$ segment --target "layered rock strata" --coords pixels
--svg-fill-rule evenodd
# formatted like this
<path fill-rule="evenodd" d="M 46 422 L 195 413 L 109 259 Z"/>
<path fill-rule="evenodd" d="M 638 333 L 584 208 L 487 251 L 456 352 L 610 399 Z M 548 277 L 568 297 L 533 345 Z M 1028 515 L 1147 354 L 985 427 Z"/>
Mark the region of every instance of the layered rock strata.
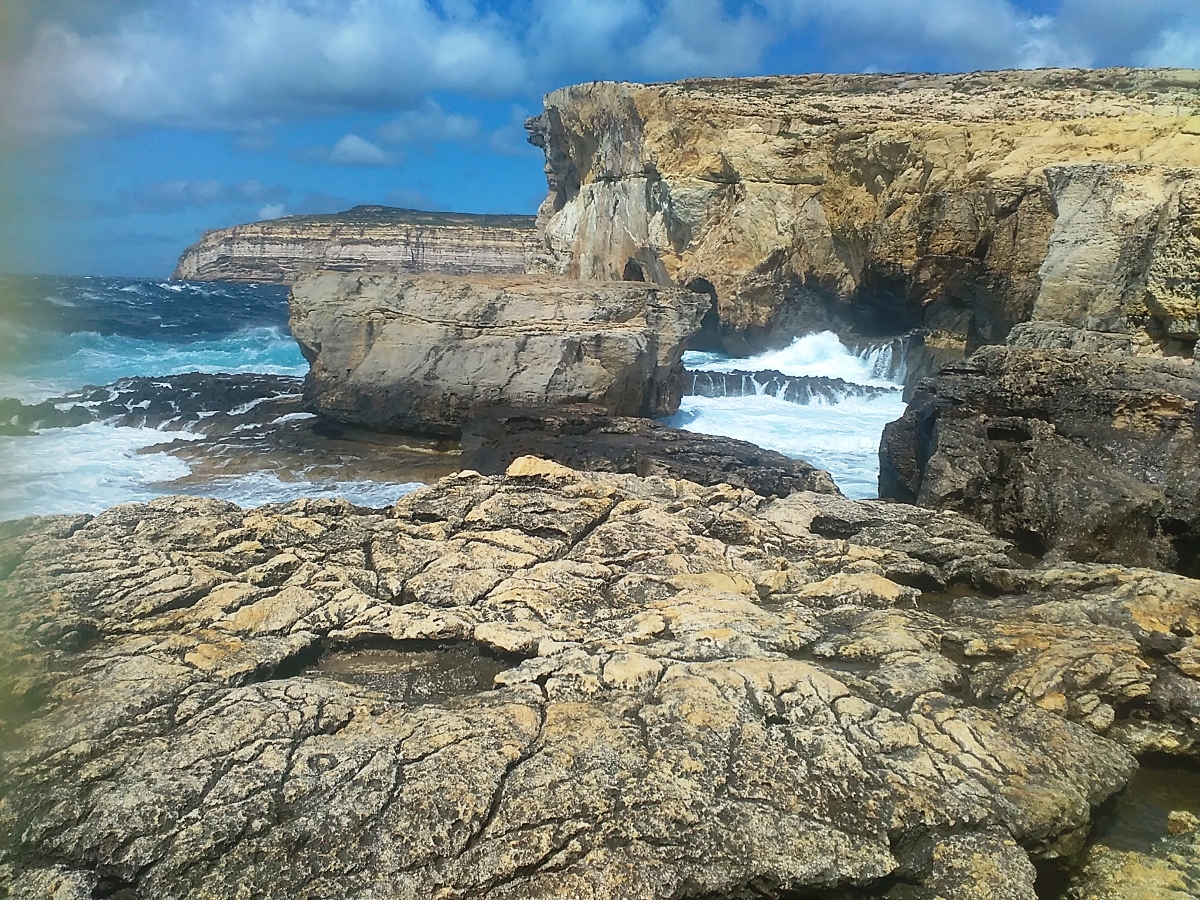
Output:
<path fill-rule="evenodd" d="M 1190 360 L 1158 360 L 1080 350 L 1118 349 L 1129 336 L 1027 327 L 1014 334 L 1015 346 L 982 348 L 965 361 L 944 367 L 938 377 L 922 382 L 903 417 L 885 428 L 881 446 L 880 496 L 966 513 L 996 533 L 1013 538 L 1028 552 L 1060 558 L 1158 566 L 1200 575 L 1200 441 L 1197 434 L 1200 373 Z"/>
<path fill-rule="evenodd" d="M 328 417 L 381 430 L 408 431 L 457 436 L 463 418 L 478 407 L 511 406 L 534 409 L 577 402 L 595 403 L 611 415 L 652 416 L 674 413 L 682 392 L 682 355 L 687 339 L 697 332 L 711 301 L 705 295 L 647 284 L 597 284 L 556 278 L 357 275 L 318 273 L 298 281 L 291 293 L 290 326 L 311 366 L 306 385 L 315 410 Z"/>
<path fill-rule="evenodd" d="M 685 285 L 712 293 L 716 302 L 709 335 L 734 352 L 828 327 L 860 334 L 898 334 L 917 326 L 929 331 L 925 349 L 944 361 L 982 344 L 1002 342 L 1011 326 L 1030 318 L 1134 335 L 1145 353 L 1188 353 L 1198 335 L 1196 298 L 1200 269 L 1195 223 L 1200 204 L 1200 71 L 1110 69 L 927 75 L 816 76 L 687 81 L 653 85 L 594 83 L 568 87 L 546 95 L 544 113 L 527 124 L 533 143 L 544 149 L 550 190 L 537 219 L 548 249 L 542 265 L 575 277 Z"/>
<path fill-rule="evenodd" d="M 462 274 L 524 273 L 540 245 L 532 216 L 436 213 L 376 206 L 360 206 L 338 214 L 287 217 L 208 231 L 181 256 L 172 278 L 193 280 L 279 283 L 290 284 L 303 274 L 318 270 L 349 271 L 374 270 L 415 273 L 436 272 Z"/>
<path fill-rule="evenodd" d="M 175 498 L 115 508 L 97 517 L 35 519 L 5 528 L 0 583 L 5 757 L 0 775 L 0 881 L 12 896 L 232 897 L 723 897 L 838 890 L 845 896 L 1034 898 L 1035 866 L 1078 855 L 1095 809 L 1126 782 L 1146 749 L 1194 755 L 1198 706 L 1149 700 L 1164 679 L 1197 688 L 1198 583 L 1175 575 L 1109 565 L 1024 569 L 1004 543 L 958 515 L 810 493 L 770 502 L 746 490 L 635 476 L 584 476 L 540 460 L 520 459 L 501 478 L 460 473 L 381 512 L 313 500 L 247 512 L 221 502 Z"/>

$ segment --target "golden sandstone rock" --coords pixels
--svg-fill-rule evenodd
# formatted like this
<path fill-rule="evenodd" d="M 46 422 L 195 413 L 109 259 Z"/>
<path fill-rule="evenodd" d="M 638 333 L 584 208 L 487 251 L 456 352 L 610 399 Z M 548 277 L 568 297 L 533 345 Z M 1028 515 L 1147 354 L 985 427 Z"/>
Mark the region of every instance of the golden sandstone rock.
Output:
<path fill-rule="evenodd" d="M 337 501 L 303 501 L 251 511 L 211 499 L 166 498 L 92 517 L 30 519 L 6 528 L 0 581 L 0 884 L 10 895 L 85 898 L 116 887 L 156 898 L 274 897 L 747 897 L 746 891 L 845 891 L 848 897 L 894 885 L 894 895 L 1034 900 L 1032 862 L 1071 859 L 1082 847 L 1094 812 L 1135 770 L 1149 729 L 1157 729 L 1157 748 L 1195 759 L 1200 683 L 1174 655 L 1162 655 L 1200 615 L 1197 581 L 1147 569 L 1078 564 L 1027 568 L 1007 545 L 960 515 L 801 491 L 779 501 L 746 490 L 663 479 L 577 473 L 548 461 L 519 458 L 503 477 L 461 472 L 379 511 Z M 1078 897 L 1140 896 L 1194 883 L 1182 846 L 1152 860 L 1112 859 L 1093 846 L 1078 884 Z M 1143 895 L 1112 892 L 1134 863 Z M 254 546 L 253 552 L 212 552 L 214 546 Z"/>
<path fill-rule="evenodd" d="M 565 87 L 546 96 L 544 114 L 528 123 L 532 141 L 545 149 L 550 192 L 539 213 L 548 270 L 583 278 L 635 278 L 708 290 L 716 297 L 721 335 L 734 348 L 828 327 L 892 335 L 922 325 L 944 357 L 985 342 L 1001 342 L 1013 324 L 1032 318 L 1095 330 L 1136 332 L 1146 341 L 1195 340 L 1200 262 L 1195 227 L 1200 167 L 1200 71 L 1111 69 L 926 75 L 824 75 L 688 81 L 654 85 L 595 83 Z"/>

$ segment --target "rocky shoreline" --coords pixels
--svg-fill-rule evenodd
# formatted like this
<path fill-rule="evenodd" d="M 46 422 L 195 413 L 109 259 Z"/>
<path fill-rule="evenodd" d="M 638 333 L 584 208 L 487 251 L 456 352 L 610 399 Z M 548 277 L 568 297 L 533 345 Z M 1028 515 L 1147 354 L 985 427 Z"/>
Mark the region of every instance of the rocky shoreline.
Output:
<path fill-rule="evenodd" d="M 98 886 L 154 897 L 229 897 L 242 890 L 276 896 L 583 896 L 602 884 L 605 896 L 720 897 L 807 890 L 850 896 L 1033 897 L 1038 877 L 1084 852 L 1094 814 L 1136 771 L 1135 755 L 1153 750 L 1195 760 L 1199 692 L 1193 636 L 1200 628 L 1197 581 L 1161 572 L 1108 565 L 1023 566 L 1008 545 L 957 514 L 805 492 L 770 502 L 749 491 L 657 478 L 584 474 L 525 457 L 499 478 L 459 473 L 380 512 L 310 501 L 248 512 L 220 502 L 178 498 L 116 508 L 98 517 L 36 519 L 7 530 L 2 597 L 8 681 L 1 827 L 6 831 L 5 877 L 14 896 L 31 896 L 53 883 L 64 897 L 91 897 Z M 1074 897 L 1118 882 L 1122 863 L 1096 846 L 1071 881 Z M 1157 870 L 1183 880 L 1186 837 L 1166 837 Z"/>
<path fill-rule="evenodd" d="M 530 137 L 545 150 L 550 193 L 538 216 L 538 275 L 376 271 L 292 273 L 291 328 L 311 366 L 307 379 L 189 375 L 127 380 L 32 406 L 0 404 L 2 425 L 12 433 L 92 418 L 203 434 L 182 448 L 202 469 L 337 464 L 374 474 L 424 453 L 429 486 L 382 510 L 311 499 L 253 509 L 187 496 L 0 525 L 0 891 L 14 897 L 569 898 L 1126 900 L 1200 893 L 1200 804 L 1160 784 L 1194 785 L 1200 765 L 1200 465 L 1198 435 L 1200 72 L 1050 70 L 953 76 L 834 76 L 578 86 L 551 93 Z M 888 390 L 767 371 L 685 372 L 685 349 L 760 350 L 827 327 L 852 345 L 883 339 L 910 351 L 907 413 L 887 428 L 880 450 L 882 501 L 848 501 L 825 471 L 748 443 L 661 427 L 687 392 L 813 401 Z M 1154 810 L 1136 827 L 1120 818 L 1141 802 Z"/>

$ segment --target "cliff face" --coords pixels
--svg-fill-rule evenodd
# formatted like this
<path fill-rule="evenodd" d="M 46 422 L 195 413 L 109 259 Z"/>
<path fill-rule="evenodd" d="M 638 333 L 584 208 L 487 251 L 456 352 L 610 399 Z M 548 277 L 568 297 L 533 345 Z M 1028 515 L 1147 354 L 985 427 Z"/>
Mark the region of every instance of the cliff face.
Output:
<path fill-rule="evenodd" d="M 1133 332 L 1142 352 L 1188 352 L 1197 335 L 1197 289 L 1200 284 L 1200 73 L 1195 70 L 1123 70 L 1007 72 L 944 76 L 818 76 L 689 81 L 656 85 L 594 83 L 565 88 L 546 96 L 544 115 L 529 121 L 530 140 L 544 149 L 550 190 L 537 219 L 548 248 L 539 265 L 562 274 L 606 280 L 637 279 L 688 286 L 715 294 L 718 320 L 707 323 L 729 349 L 783 342 L 798 333 L 824 327 L 863 334 L 895 334 L 917 326 L 930 330 L 927 347 L 948 357 L 1003 338 L 1014 323 L 1034 318 L 1097 330 Z"/>
<path fill-rule="evenodd" d="M 316 270 L 355 271 L 370 269 L 409 273 L 492 274 L 523 273 L 539 244 L 533 217 L 433 213 L 374 206 L 361 206 L 336 215 L 296 216 L 209 231 L 183 254 L 172 277 L 178 279 L 281 283 L 292 283 L 301 275 Z"/>

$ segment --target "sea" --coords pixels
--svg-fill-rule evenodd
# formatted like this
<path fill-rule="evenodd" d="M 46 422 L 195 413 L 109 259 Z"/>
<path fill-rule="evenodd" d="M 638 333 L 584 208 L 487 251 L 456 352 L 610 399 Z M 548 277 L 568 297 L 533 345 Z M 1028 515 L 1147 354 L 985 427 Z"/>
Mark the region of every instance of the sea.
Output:
<path fill-rule="evenodd" d="M 342 497 L 360 506 L 383 507 L 453 466 L 445 447 L 359 435 L 327 434 L 301 403 L 299 384 L 308 367 L 287 327 L 287 287 L 95 277 L 32 277 L 0 276 L 0 396 L 31 405 L 47 402 L 59 410 L 82 406 L 94 412 L 90 421 L 7 428 L 0 438 L 0 520 L 59 513 L 97 513 L 113 505 L 179 493 L 217 497 L 248 507 L 306 497 Z M 831 332 L 803 336 L 784 349 L 744 359 L 689 351 L 684 364 L 694 372 L 770 372 L 880 389 L 865 395 L 840 388 L 797 402 L 754 390 L 735 396 L 688 396 L 666 424 L 693 431 L 743 439 L 826 468 L 847 496 L 864 499 L 877 493 L 879 437 L 885 424 L 901 415 L 903 367 L 890 343 L 850 350 Z M 185 373 L 203 373 L 214 378 L 186 379 Z M 179 415 L 153 415 L 160 408 L 179 411 Z M 221 390 L 197 390 L 210 382 Z"/>

